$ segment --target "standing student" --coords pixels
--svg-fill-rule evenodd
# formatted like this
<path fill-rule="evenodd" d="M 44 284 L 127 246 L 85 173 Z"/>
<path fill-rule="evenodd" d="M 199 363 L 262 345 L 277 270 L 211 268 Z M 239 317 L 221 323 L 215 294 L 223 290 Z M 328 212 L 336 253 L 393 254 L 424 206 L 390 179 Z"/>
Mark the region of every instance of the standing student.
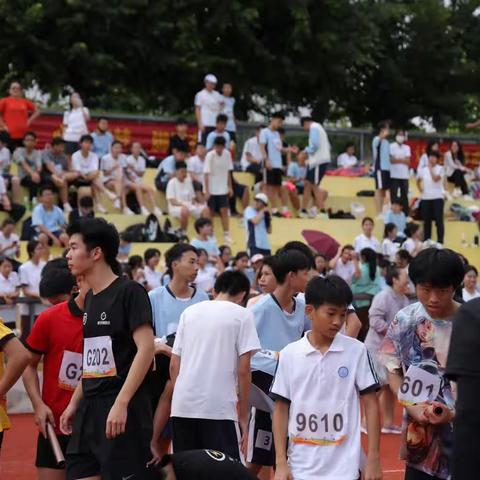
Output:
<path fill-rule="evenodd" d="M 37 140 L 37 135 L 33 132 L 26 132 L 23 141 L 23 146 L 19 146 L 13 153 L 13 162 L 18 165 L 18 171 L 20 179 L 20 185 L 28 189 L 30 198 L 31 199 L 37 196 L 37 191 L 41 184 L 42 163 L 41 152 L 35 148 Z"/>
<path fill-rule="evenodd" d="M 247 247 L 252 258 L 255 254 L 261 254 L 267 256 L 271 254 L 271 246 L 268 236 L 271 232 L 271 214 L 268 205 L 268 197 L 263 193 L 259 193 L 255 195 L 253 206 L 246 207 L 244 214 L 245 223 L 247 227 Z"/>
<path fill-rule="evenodd" d="M 82 382 L 78 385 L 70 402 L 60 419 L 60 427 L 63 434 L 72 435 L 67 451 L 67 479 L 112 480 L 122 478 L 144 478 L 145 466 L 149 458 L 149 448 L 152 430 L 151 404 L 144 378 L 152 363 L 154 355 L 154 343 L 151 308 L 147 293 L 142 286 L 122 276 L 116 259 L 119 243 L 119 236 L 114 226 L 101 219 L 89 219 L 69 228 L 70 242 L 67 257 L 70 269 L 75 276 L 83 275 L 91 290 L 86 294 L 83 321 L 83 367 Z"/>
<path fill-rule="evenodd" d="M 252 312 L 242 307 L 250 291 L 249 280 L 240 272 L 225 272 L 217 278 L 214 286 L 215 296 L 214 301 L 201 302 L 186 309 L 181 316 L 172 352 L 170 371 L 174 388 L 172 404 L 173 444 L 174 452 L 202 448 L 215 449 L 239 460 L 246 454 L 248 435 L 249 398 L 251 379 L 250 363 L 251 355 L 261 348 L 256 331 Z"/>
<path fill-rule="evenodd" d="M 365 248 L 370 248 L 379 254 L 380 250 L 380 243 L 373 234 L 374 227 L 375 225 L 373 219 L 369 217 L 363 217 L 361 225 L 363 233 L 355 237 L 354 244 L 354 251 L 358 254 Z"/>
<path fill-rule="evenodd" d="M 302 339 L 288 345 L 280 353 L 280 358 L 271 392 L 276 397 L 273 419 L 273 428 L 276 452 L 276 468 L 275 479 L 284 480 L 301 478 L 316 479 L 324 478 L 349 479 L 359 478 L 361 450 L 360 417 L 360 396 L 366 410 L 368 438 L 368 452 L 362 479 L 375 480 L 382 478 L 380 463 L 380 419 L 376 392 L 379 387 L 377 375 L 364 345 L 358 341 L 339 333 L 346 316 L 347 306 L 352 302 L 352 294 L 347 284 L 337 276 L 325 278 L 318 277 L 310 280 L 305 293 L 306 311 L 312 323 L 312 329 Z"/>
<path fill-rule="evenodd" d="M 389 191 L 391 182 L 390 171 L 391 166 L 390 157 L 390 146 L 387 138 L 390 133 L 390 122 L 386 121 L 383 121 L 378 124 L 377 133 L 372 142 L 372 151 L 375 180 L 375 200 L 378 217 L 382 214 L 382 209 L 387 197 L 387 192 Z"/>
<path fill-rule="evenodd" d="M 410 279 L 414 282 L 418 301 L 400 311 L 390 325 L 380 349 L 380 356 L 388 372 L 389 383 L 392 390 L 406 405 L 404 414 L 402 457 L 406 462 L 405 480 L 448 479 L 451 472 L 450 461 L 453 436 L 452 431 L 452 422 L 455 417 L 455 403 L 451 385 L 445 376 L 445 370 L 452 328 L 452 320 L 460 305 L 453 300 L 454 294 L 464 277 L 464 267 L 459 255 L 451 250 L 429 248 L 419 253 L 412 261 L 409 268 Z"/>
<path fill-rule="evenodd" d="M 205 88 L 198 92 L 195 96 L 194 102 L 195 108 L 195 115 L 197 122 L 199 137 L 199 141 L 204 144 L 209 133 L 215 129 L 215 124 L 217 116 L 220 113 L 224 106 L 224 101 L 222 95 L 216 90 L 217 80 L 216 76 L 212 74 L 207 74 L 204 78 L 204 82 Z"/>
<path fill-rule="evenodd" d="M 394 142 L 390 144 L 390 163 L 391 161 L 390 174 L 391 178 L 390 183 L 390 191 L 391 203 L 397 202 L 401 204 L 406 215 L 408 215 L 409 209 L 408 199 L 409 181 L 409 172 L 411 157 L 411 150 L 409 146 L 404 143 L 406 139 L 406 132 L 403 130 L 397 130 Z"/>
<path fill-rule="evenodd" d="M 209 152 L 213 147 L 215 138 L 219 136 L 225 138 L 225 146 L 227 150 L 230 150 L 230 145 L 231 139 L 230 135 L 226 130 L 226 126 L 228 119 L 225 114 L 219 114 L 216 119 L 216 125 L 215 130 L 209 133 L 206 139 L 206 148 Z"/>
<path fill-rule="evenodd" d="M 75 92 L 70 95 L 70 101 L 69 110 L 64 113 L 63 118 L 63 128 L 64 126 L 63 138 L 65 141 L 65 150 L 67 155 L 71 157 L 73 153 L 77 151 L 79 147 L 79 143 L 82 136 L 88 134 L 88 127 L 87 123 L 90 119 L 90 114 L 88 108 L 84 107 L 83 102 L 78 92 Z"/>
<path fill-rule="evenodd" d="M 196 278 L 198 270 L 198 255 L 196 249 L 192 245 L 186 244 L 176 244 L 165 253 L 165 260 L 167 268 L 167 272 L 171 278 L 170 283 L 166 286 L 159 287 L 149 292 L 151 303 L 156 336 L 161 337 L 166 336 L 177 331 L 179 321 L 181 313 L 189 306 L 208 299 L 208 295 L 201 290 L 197 290 L 192 284 Z"/>
<path fill-rule="evenodd" d="M 224 104 L 222 113 L 227 116 L 227 120 L 226 129 L 230 136 L 231 140 L 235 143 L 237 142 L 236 135 L 236 122 L 234 109 L 236 100 L 232 95 L 233 88 L 231 83 L 224 83 L 222 87 L 222 92 L 223 100 Z"/>
<path fill-rule="evenodd" d="M 47 438 L 47 421 L 54 429 L 65 456 L 70 437 L 62 434 L 59 421 L 61 415 L 70 401 L 73 393 L 81 378 L 83 339 L 82 330 L 83 304 L 87 286 L 78 282 L 82 288 L 77 296 L 70 296 L 77 282 L 65 264 L 65 268 L 52 268 L 49 263 L 40 283 L 40 295 L 54 305 L 39 315 L 25 343 L 31 354 L 31 360 L 23 375 L 23 381 L 34 410 L 35 420 L 39 430 L 37 446 L 36 466 L 39 480 L 65 480 L 65 468 L 58 466 Z M 41 391 L 37 370 L 39 364 L 43 357 L 43 385 Z"/>
<path fill-rule="evenodd" d="M 304 329 L 305 319 L 305 307 L 304 300 L 294 296 L 299 292 L 303 292 L 307 283 L 311 260 L 298 250 L 287 250 L 276 255 L 272 267 L 277 283 L 275 290 L 254 304 L 251 309 L 254 315 L 258 335 L 260 339 L 262 350 L 252 357 L 252 382 L 264 392 L 268 394 L 278 362 L 278 352 L 288 344 L 301 338 Z M 258 474 L 262 466 L 274 466 L 274 454 L 272 430 L 270 413 L 253 408 L 249 428 L 250 434 L 247 460 L 252 471 Z"/>
<path fill-rule="evenodd" d="M 423 222 L 424 220 L 424 240 L 431 240 L 432 226 L 432 221 L 435 221 L 437 233 L 437 242 L 443 245 L 444 239 L 444 197 L 445 193 L 444 180 L 444 168 L 438 164 L 441 155 L 437 152 L 430 152 L 427 166 L 418 171 L 417 179 L 421 193 L 421 202 L 420 206 Z"/>
<path fill-rule="evenodd" d="M 5 325 L 10 328 L 15 328 L 17 316 L 17 309 L 14 301 L 19 297 L 20 291 L 20 282 L 17 272 L 13 271 L 13 262 L 7 257 L 0 257 L 0 297 L 3 301 L 3 303 L 0 307 L 0 317 Z"/>

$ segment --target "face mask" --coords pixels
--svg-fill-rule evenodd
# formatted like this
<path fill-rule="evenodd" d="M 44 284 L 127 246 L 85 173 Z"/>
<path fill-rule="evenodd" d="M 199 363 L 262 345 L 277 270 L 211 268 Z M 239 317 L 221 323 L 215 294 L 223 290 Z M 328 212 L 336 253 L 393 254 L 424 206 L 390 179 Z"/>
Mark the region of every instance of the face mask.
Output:
<path fill-rule="evenodd" d="M 405 140 L 405 136 L 401 135 L 397 135 L 396 138 L 396 142 L 400 144 L 402 144 Z"/>

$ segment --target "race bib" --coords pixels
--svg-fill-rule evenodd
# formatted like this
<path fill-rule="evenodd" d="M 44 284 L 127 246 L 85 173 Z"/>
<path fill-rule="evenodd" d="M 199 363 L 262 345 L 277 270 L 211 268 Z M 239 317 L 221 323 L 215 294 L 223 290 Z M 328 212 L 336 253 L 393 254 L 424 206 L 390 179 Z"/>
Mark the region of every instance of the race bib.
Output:
<path fill-rule="evenodd" d="M 85 338 L 84 341 L 83 366 L 83 378 L 98 378 L 115 376 L 117 372 L 112 347 L 112 340 L 110 336 L 98 336 L 100 337 Z"/>
<path fill-rule="evenodd" d="M 339 446 L 346 438 L 347 427 L 346 408 L 346 403 L 335 405 L 328 401 L 312 404 L 297 404 L 293 409 L 291 405 L 289 423 L 290 441 L 296 444 L 301 444 L 317 446 Z"/>
<path fill-rule="evenodd" d="M 73 391 L 78 384 L 82 376 L 82 354 L 65 350 L 63 356 L 58 379 L 59 387 L 63 389 Z"/>
<path fill-rule="evenodd" d="M 398 399 L 402 404 L 407 406 L 421 403 L 434 401 L 437 397 L 440 389 L 441 379 L 438 375 L 434 375 L 419 367 L 411 365 L 405 374 L 403 382 L 398 392 Z"/>

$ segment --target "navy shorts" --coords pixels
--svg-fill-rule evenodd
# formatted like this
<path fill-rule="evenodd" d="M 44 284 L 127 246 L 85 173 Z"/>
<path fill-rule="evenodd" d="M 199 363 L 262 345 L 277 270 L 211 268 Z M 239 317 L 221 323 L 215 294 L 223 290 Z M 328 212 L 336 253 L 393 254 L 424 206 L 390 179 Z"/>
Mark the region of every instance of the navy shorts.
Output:
<path fill-rule="evenodd" d="M 281 186 L 282 184 L 283 170 L 280 168 L 273 168 L 269 170 L 267 169 L 264 170 L 264 181 L 265 181 L 267 185 L 274 186 Z"/>
<path fill-rule="evenodd" d="M 312 184 L 318 186 L 321 182 L 327 170 L 328 164 L 326 163 L 324 164 L 318 165 L 314 167 L 311 167 L 307 168 L 306 176 L 306 180 Z"/>
<path fill-rule="evenodd" d="M 375 187 L 376 189 L 385 190 L 389 189 L 391 184 L 390 173 L 389 171 L 379 170 L 375 170 Z"/>
<path fill-rule="evenodd" d="M 228 195 L 224 194 L 226 195 L 211 195 L 208 200 L 208 207 L 214 212 L 215 212 L 219 213 L 221 208 L 229 208 L 229 199 Z"/>

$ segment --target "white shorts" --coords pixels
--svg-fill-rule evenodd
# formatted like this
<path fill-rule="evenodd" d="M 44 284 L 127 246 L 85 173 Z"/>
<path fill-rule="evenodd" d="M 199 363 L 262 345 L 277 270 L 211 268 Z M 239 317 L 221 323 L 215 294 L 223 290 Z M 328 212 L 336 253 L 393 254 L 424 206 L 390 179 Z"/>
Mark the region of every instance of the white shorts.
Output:
<path fill-rule="evenodd" d="M 189 205 L 184 205 L 188 208 L 189 214 L 195 218 L 199 218 L 200 217 L 202 212 L 206 207 L 205 205 L 191 204 Z M 169 215 L 170 215 L 176 218 L 180 218 L 181 212 L 182 207 L 180 206 L 175 206 L 169 205 L 168 210 Z"/>
<path fill-rule="evenodd" d="M 142 178 L 140 177 L 134 180 L 129 179 L 124 177 L 124 185 L 127 187 L 129 187 L 133 185 L 137 184 L 137 185 L 142 183 Z"/>

